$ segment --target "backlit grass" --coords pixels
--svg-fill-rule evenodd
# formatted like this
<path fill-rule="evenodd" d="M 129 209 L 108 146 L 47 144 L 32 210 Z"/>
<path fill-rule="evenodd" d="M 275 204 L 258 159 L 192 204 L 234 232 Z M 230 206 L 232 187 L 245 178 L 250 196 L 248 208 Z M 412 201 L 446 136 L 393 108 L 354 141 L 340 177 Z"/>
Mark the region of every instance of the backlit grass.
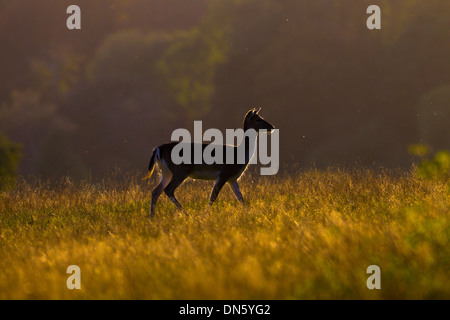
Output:
<path fill-rule="evenodd" d="M 130 178 L 123 184 L 110 180 L 100 184 L 87 182 L 74 184 L 66 179 L 57 184 L 19 182 L 14 190 L 0 193 L 0 299 L 350 299 L 450 299 L 450 250 L 448 245 L 450 236 L 450 194 L 448 182 L 422 180 L 409 173 L 328 170 L 324 172 L 310 171 L 287 177 L 244 177 L 240 183 L 242 192 L 249 205 L 243 210 L 227 185 L 210 211 L 204 214 L 212 182 L 188 181 L 177 190 L 176 195 L 189 214 L 189 219 L 177 213 L 173 204 L 163 194 L 158 203 L 156 216 L 151 222 L 148 217 L 151 190 L 157 182 L 155 177 L 148 183 L 140 182 L 140 177 Z M 68 265 L 78 265 L 81 269 L 81 290 L 69 290 L 66 286 Z M 381 269 L 381 290 L 369 290 L 366 286 L 368 265 L 378 265 Z"/>

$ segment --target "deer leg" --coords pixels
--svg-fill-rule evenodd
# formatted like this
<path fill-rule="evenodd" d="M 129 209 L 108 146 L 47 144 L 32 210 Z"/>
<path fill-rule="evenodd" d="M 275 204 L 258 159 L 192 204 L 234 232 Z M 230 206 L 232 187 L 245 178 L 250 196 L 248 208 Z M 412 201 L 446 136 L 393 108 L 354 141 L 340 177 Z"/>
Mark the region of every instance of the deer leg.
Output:
<path fill-rule="evenodd" d="M 181 205 L 176 198 L 174 194 L 175 189 L 187 178 L 187 175 L 181 175 L 183 176 L 178 175 L 174 175 L 172 179 L 169 184 L 165 187 L 164 191 L 169 198 L 175 205 L 178 209 L 178 210 L 183 211 L 183 212 L 186 216 L 188 214 L 182 210 L 182 206 Z"/>
<path fill-rule="evenodd" d="M 242 195 L 239 188 L 238 182 L 236 180 L 234 181 L 229 183 L 236 197 L 241 204 L 245 207 L 245 203 Z"/>
<path fill-rule="evenodd" d="M 213 204 L 217 197 L 220 191 L 224 185 L 227 181 L 224 179 L 220 177 L 216 179 L 216 181 L 211 193 L 210 197 L 209 206 L 210 206 Z"/>
<path fill-rule="evenodd" d="M 153 218 L 155 211 L 156 203 L 159 197 L 165 188 L 169 183 L 171 181 L 172 177 L 171 172 L 170 174 L 169 172 L 162 175 L 161 180 L 157 187 L 152 191 L 151 207 L 150 214 L 150 218 Z"/>

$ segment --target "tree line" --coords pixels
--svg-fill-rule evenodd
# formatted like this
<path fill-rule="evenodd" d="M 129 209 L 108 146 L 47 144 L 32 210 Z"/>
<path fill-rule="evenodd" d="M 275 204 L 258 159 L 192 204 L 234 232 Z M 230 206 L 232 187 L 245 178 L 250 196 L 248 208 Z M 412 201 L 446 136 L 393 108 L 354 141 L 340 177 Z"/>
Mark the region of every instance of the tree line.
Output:
<path fill-rule="evenodd" d="M 29 2 L 0 2 L 0 34 L 5 50 L 0 51 L 0 131 L 5 137 L 0 148 L 13 150 L 15 162 L 22 157 L 17 171 L 21 174 L 48 177 L 66 175 L 76 178 L 101 177 L 118 167 L 123 171 L 144 171 L 153 147 L 169 140 L 172 131 L 180 127 L 191 129 L 195 120 L 204 120 L 204 126 L 221 129 L 240 127 L 245 112 L 252 107 L 262 107 L 262 113 L 280 129 L 280 160 L 285 170 L 334 166 L 408 167 L 411 160 L 407 147 L 414 143 L 425 143 L 436 150 L 449 148 L 450 80 L 449 57 L 450 3 L 444 0 L 422 1 L 354 1 L 351 5 L 342 1 L 293 1 L 243 0 L 239 1 L 171 0 L 76 1 L 82 9 L 83 29 L 74 31 L 65 29 L 66 5 L 55 0 Z M 368 30 L 366 8 L 372 2 L 381 8 L 383 27 L 379 30 Z"/>

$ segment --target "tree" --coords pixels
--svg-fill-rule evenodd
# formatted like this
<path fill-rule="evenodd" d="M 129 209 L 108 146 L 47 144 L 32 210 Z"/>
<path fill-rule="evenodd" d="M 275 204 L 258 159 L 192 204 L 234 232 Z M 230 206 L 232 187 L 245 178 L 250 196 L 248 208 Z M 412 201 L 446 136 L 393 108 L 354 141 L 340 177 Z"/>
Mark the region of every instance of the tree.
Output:
<path fill-rule="evenodd" d="M 44 100 L 41 92 L 30 89 L 21 91 L 17 90 L 12 93 L 9 101 L 0 105 L 0 126 L 7 136 L 16 141 L 20 142 L 23 146 L 24 160 L 21 164 L 20 169 L 22 174 L 36 174 L 36 163 L 42 155 L 41 149 L 49 134 L 55 132 L 59 134 L 66 134 L 74 129 L 74 125 L 60 114 L 58 105 Z M 54 145 L 56 151 L 58 146 Z"/>
<path fill-rule="evenodd" d="M 14 182 L 16 175 L 17 169 L 21 156 L 21 146 L 12 142 L 7 138 L 3 135 L 0 134 L 0 190 L 11 186 Z"/>
<path fill-rule="evenodd" d="M 223 25 L 219 24 L 210 15 L 197 27 L 179 33 L 177 38 L 171 44 L 157 63 L 158 67 L 163 79 L 167 94 L 174 99 L 175 110 L 169 110 L 177 114 L 180 110 L 186 123 L 190 125 L 192 121 L 205 115 L 209 110 L 211 106 L 211 100 L 215 92 L 215 79 L 217 67 L 226 61 L 228 50 L 228 44 L 226 30 Z"/>

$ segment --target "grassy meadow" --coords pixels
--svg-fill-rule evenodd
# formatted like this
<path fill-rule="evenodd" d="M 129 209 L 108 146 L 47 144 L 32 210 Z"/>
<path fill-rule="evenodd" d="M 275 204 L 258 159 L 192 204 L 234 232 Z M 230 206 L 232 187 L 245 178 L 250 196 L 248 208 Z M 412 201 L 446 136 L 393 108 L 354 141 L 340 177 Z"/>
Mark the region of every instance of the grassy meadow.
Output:
<path fill-rule="evenodd" d="M 65 178 L 57 183 L 19 181 L 13 190 L 0 192 L 0 299 L 450 299 L 450 186 L 447 182 L 421 180 L 414 173 L 329 170 L 323 171 L 311 170 L 287 177 L 261 177 L 243 176 L 240 189 L 249 205 L 244 210 L 226 185 L 213 207 L 205 214 L 208 198 L 213 182 L 187 181 L 177 190 L 176 195 L 189 214 L 188 218 L 178 213 L 164 194 L 160 197 L 155 218 L 149 221 L 150 194 L 157 181 L 155 175 L 148 184 L 139 177 L 130 177 L 122 184 L 112 178 L 101 183 L 84 182 L 75 184 Z M 66 286 L 68 265 L 78 265 L 81 270 L 81 290 L 69 290 Z M 377 264 L 381 269 L 381 290 L 368 290 L 366 268 Z"/>

